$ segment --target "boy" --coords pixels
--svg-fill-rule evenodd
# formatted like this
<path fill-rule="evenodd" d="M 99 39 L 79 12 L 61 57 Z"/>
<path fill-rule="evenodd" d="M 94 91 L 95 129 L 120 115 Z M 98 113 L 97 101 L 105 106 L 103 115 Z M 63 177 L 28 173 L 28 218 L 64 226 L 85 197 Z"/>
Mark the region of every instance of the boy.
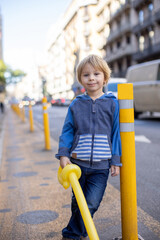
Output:
<path fill-rule="evenodd" d="M 60 138 L 58 154 L 55 155 L 60 161 L 61 168 L 63 168 L 68 164 L 76 164 L 81 168 L 82 174 L 79 181 L 86 199 L 92 217 L 97 210 L 103 197 L 107 183 L 110 167 L 111 169 L 111 176 L 117 176 L 119 173 L 121 150 L 121 145 L 119 129 L 119 108 L 117 99 L 111 94 L 103 94 L 103 87 L 108 81 L 110 77 L 110 70 L 106 62 L 101 58 L 95 55 L 90 55 L 81 61 L 77 67 L 77 76 L 78 80 L 86 90 L 86 94 L 81 95 L 76 97 L 70 105 L 68 111 Z M 63 239 L 76 239 L 78 240 L 86 238 L 87 234 L 75 197 L 73 193 L 72 200 L 72 206 L 71 204 L 72 215 L 66 228 L 62 230 Z"/>

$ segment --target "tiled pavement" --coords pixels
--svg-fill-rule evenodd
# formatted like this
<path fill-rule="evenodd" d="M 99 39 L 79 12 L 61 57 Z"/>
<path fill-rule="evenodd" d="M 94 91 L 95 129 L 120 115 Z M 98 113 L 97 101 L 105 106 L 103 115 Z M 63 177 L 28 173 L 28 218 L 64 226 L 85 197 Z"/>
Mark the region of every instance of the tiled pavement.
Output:
<path fill-rule="evenodd" d="M 4 129 L 5 117 L 5 113 L 2 114 L 0 110 L 0 165 L 1 167 L 1 162 L 3 147 L 3 143 L 4 133 Z"/>

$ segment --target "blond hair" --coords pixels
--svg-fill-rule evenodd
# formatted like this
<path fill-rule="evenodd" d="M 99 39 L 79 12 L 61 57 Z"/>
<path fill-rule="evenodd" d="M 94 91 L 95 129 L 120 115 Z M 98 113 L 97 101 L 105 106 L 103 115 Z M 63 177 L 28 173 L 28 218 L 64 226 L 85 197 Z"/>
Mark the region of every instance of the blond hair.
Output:
<path fill-rule="evenodd" d="M 111 71 L 107 63 L 100 57 L 96 55 L 92 54 L 88 56 L 83 59 L 78 65 L 76 71 L 78 81 L 81 83 L 81 75 L 84 67 L 87 63 L 92 65 L 92 67 L 103 72 L 104 74 L 104 84 L 107 84 L 110 77 Z"/>

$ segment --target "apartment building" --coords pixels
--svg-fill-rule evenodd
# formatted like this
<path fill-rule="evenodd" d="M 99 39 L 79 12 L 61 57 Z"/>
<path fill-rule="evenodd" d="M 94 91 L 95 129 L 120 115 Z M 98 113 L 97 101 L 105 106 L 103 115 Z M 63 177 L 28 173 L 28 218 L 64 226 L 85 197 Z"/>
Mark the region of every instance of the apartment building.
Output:
<path fill-rule="evenodd" d="M 76 80 L 76 67 L 79 61 L 90 53 L 93 52 L 97 54 L 101 54 L 100 53 L 96 45 L 98 39 L 96 29 L 95 27 L 96 23 L 95 15 L 96 17 L 96 7 L 97 1 L 93 0 L 85 0 L 83 1 L 73 0 L 66 11 L 63 16 L 60 20 L 52 30 L 48 46 L 48 54 L 47 77 L 46 75 L 47 83 L 47 91 L 55 98 L 65 97 L 66 98 L 73 98 L 76 93 L 81 89 L 80 85 Z"/>
<path fill-rule="evenodd" d="M 104 58 L 109 64 L 112 70 L 112 77 L 126 77 L 126 72 L 128 67 L 135 64 L 160 58 L 160 0 L 147 0 L 149 1 L 141 0 L 133 0 L 131 1 L 127 0 L 125 1 L 110 1 L 106 2 L 104 9 L 107 8 L 110 14 L 110 18 L 108 22 L 110 31 L 109 35 L 104 46 L 105 52 Z"/>
<path fill-rule="evenodd" d="M 0 59 L 3 59 L 3 51 L 2 38 L 3 34 L 2 36 L 2 16 L 0 11 Z"/>
<path fill-rule="evenodd" d="M 138 63 L 139 63 L 156 59 L 160 58 L 160 0 L 146 1 L 141 1 L 135 0 L 133 3 L 133 9 L 134 9 L 137 20 L 133 28 L 133 34 L 135 35 L 136 39 L 136 50 L 132 57 L 134 58 L 132 59 Z"/>
<path fill-rule="evenodd" d="M 94 53 L 103 57 L 108 63 L 112 70 L 112 77 L 125 77 L 126 73 L 128 67 L 134 64 L 160 58 L 160 0 L 96 0 L 72 0 L 63 16 L 53 29 L 48 44 L 48 56 L 47 73 L 46 77 L 47 81 L 47 92 L 56 98 L 64 97 L 71 98 L 81 90 L 80 84 L 76 80 L 76 67 L 79 61 L 90 53 Z"/>

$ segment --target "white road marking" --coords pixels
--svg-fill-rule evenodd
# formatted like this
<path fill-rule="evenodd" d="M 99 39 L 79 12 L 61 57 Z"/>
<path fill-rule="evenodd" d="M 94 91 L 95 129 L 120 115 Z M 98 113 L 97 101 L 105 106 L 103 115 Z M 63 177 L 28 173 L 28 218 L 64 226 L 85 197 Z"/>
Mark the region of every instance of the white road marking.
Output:
<path fill-rule="evenodd" d="M 137 135 L 139 136 L 135 136 L 135 141 L 140 142 L 151 143 L 151 142 L 148 138 L 143 135 Z"/>

